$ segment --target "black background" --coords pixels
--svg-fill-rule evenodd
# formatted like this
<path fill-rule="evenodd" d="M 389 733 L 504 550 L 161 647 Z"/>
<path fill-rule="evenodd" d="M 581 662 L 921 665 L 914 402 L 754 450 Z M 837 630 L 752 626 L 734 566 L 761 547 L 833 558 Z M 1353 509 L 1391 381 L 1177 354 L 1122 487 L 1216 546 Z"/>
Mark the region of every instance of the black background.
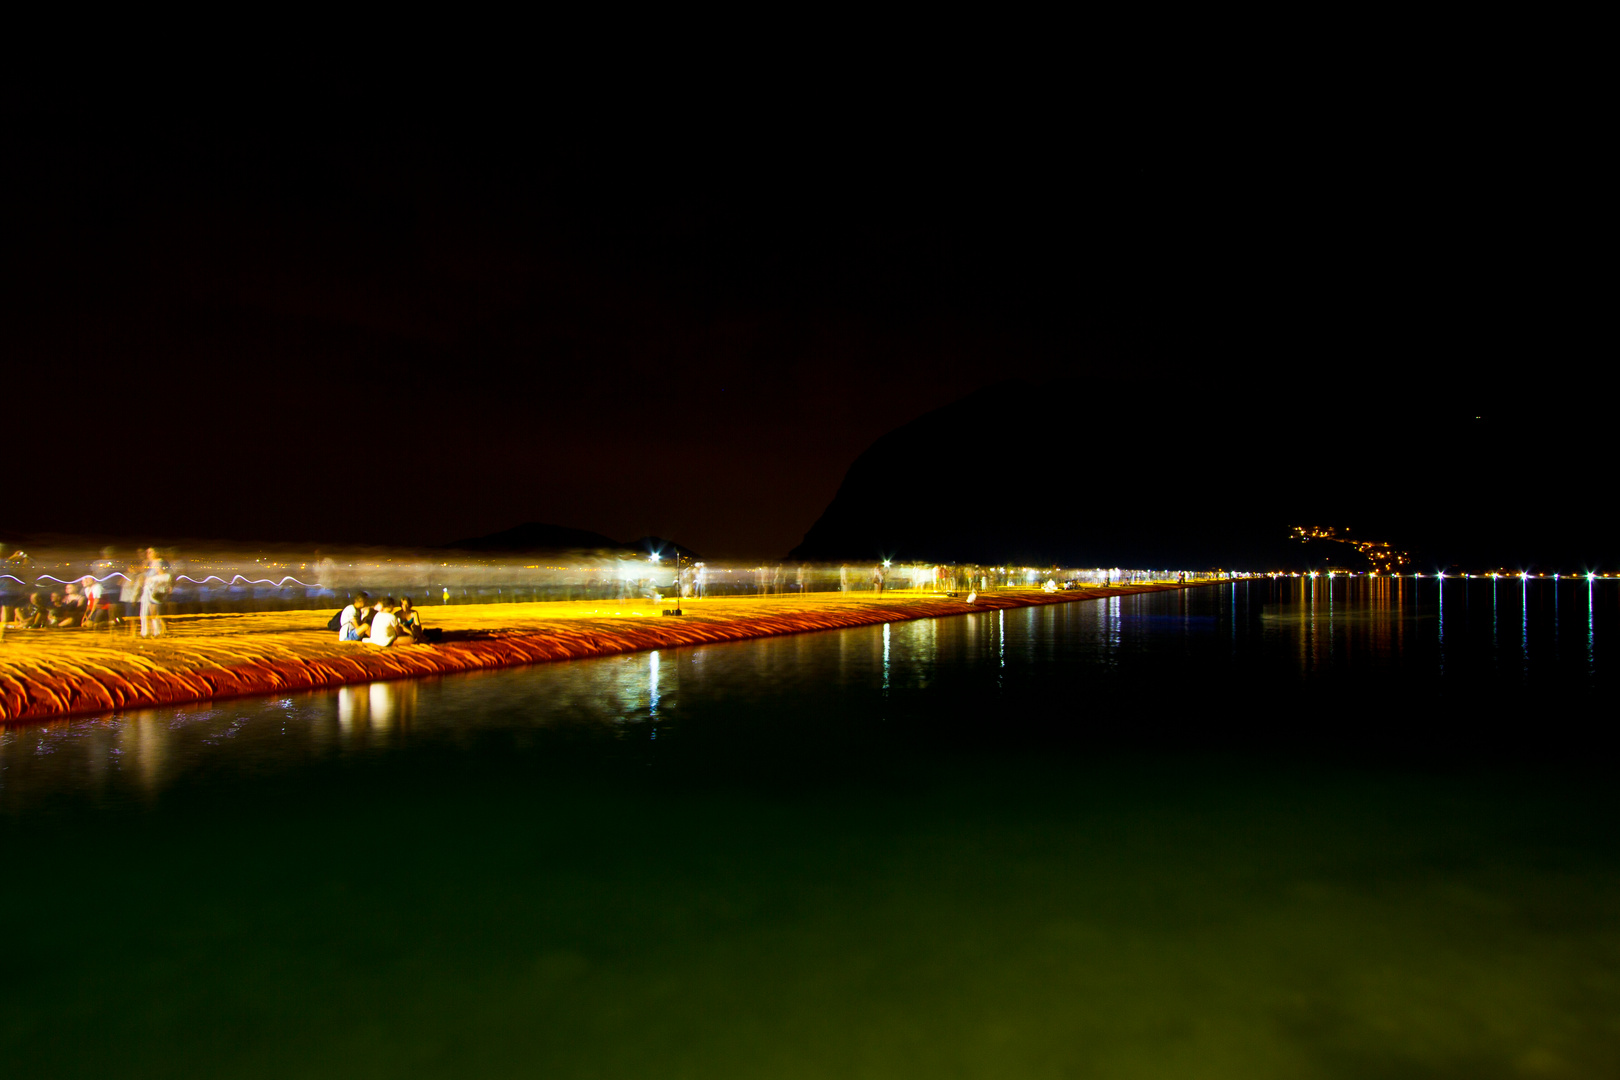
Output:
<path fill-rule="evenodd" d="M 496 89 L 474 95 L 272 94 L 209 103 L 198 95 L 61 97 L 36 88 L 11 96 L 4 190 L 5 410 L 12 443 L 0 535 L 50 532 L 401 544 L 441 543 L 539 519 L 627 538 L 658 533 L 712 557 L 779 556 L 797 543 L 833 497 L 849 464 L 882 433 L 1008 376 L 1033 387 L 1012 417 L 1020 427 L 1060 424 L 1075 401 L 1141 410 L 1158 398 L 1201 396 L 1255 422 L 1288 427 L 1332 469 L 1384 480 L 1422 476 L 1434 463 L 1366 453 L 1355 432 L 1367 414 L 1417 414 L 1431 402 L 1506 419 L 1537 412 L 1553 432 L 1601 427 L 1610 383 L 1594 321 L 1603 251 L 1593 207 L 1602 176 L 1577 122 L 1539 102 L 1471 87 L 1296 92 L 1275 84 L 1218 104 L 1129 82 L 1086 86 L 1050 70 L 984 93 L 971 77 L 940 72 L 857 103 L 851 95 L 569 98 Z M 1598 471 L 1554 445 L 1536 448 L 1537 469 Z M 1041 496 L 1037 469 L 1002 495 Z"/>

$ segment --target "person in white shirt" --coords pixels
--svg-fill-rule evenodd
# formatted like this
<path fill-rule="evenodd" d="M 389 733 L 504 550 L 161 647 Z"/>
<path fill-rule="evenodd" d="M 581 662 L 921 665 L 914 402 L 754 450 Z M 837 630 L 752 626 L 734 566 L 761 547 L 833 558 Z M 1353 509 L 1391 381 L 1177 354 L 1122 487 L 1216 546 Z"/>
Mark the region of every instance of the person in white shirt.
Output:
<path fill-rule="evenodd" d="M 168 567 L 159 557 L 155 549 L 147 548 L 148 564 L 144 575 L 140 600 L 140 637 L 161 636 L 165 630 L 161 614 L 163 606 L 168 599 L 173 580 Z"/>
<path fill-rule="evenodd" d="M 103 603 L 104 592 L 102 584 L 92 575 L 84 575 L 79 583 L 86 599 L 83 625 L 87 626 L 99 621 L 110 621 L 109 605 Z"/>
<path fill-rule="evenodd" d="M 383 647 L 391 646 L 402 640 L 409 640 L 409 635 L 400 626 L 395 613 L 397 605 L 392 597 L 385 597 L 379 605 L 371 623 L 371 634 L 369 640 L 371 644 Z"/>
<path fill-rule="evenodd" d="M 344 608 L 340 616 L 338 640 L 356 642 L 365 640 L 362 625 L 365 612 L 369 605 L 369 596 L 362 592 L 353 595 L 350 604 Z"/>

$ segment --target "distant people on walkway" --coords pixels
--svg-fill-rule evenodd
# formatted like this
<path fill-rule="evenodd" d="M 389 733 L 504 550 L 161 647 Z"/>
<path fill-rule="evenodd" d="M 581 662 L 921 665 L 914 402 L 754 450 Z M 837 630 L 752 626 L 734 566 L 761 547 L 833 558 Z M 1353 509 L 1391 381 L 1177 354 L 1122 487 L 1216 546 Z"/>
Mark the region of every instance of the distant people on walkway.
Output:
<path fill-rule="evenodd" d="M 880 596 L 883 592 L 885 581 L 883 566 L 878 566 L 873 569 L 872 582 L 874 591 Z"/>
<path fill-rule="evenodd" d="M 21 568 L 12 557 L 12 550 L 9 545 L 0 543 L 0 576 L 0 593 L 0 633 L 4 627 L 13 623 L 25 601 L 25 594 L 21 591 L 23 587 L 21 579 L 11 571 L 13 567 Z"/>
<path fill-rule="evenodd" d="M 132 616 L 139 601 L 144 584 L 144 568 L 138 556 L 125 567 L 119 593 L 119 608 L 117 615 L 121 621 Z"/>
<path fill-rule="evenodd" d="M 311 579 L 307 584 L 307 596 L 317 596 L 328 594 L 335 595 L 334 582 L 339 572 L 335 561 L 317 549 L 314 554 L 314 560 L 308 569 Z"/>
<path fill-rule="evenodd" d="M 103 547 L 100 552 L 100 557 L 91 563 L 89 569 L 94 584 L 94 593 L 95 609 L 104 613 L 104 617 L 110 626 L 119 625 L 121 613 L 113 602 L 106 598 L 116 586 L 112 579 L 119 569 L 112 547 Z"/>

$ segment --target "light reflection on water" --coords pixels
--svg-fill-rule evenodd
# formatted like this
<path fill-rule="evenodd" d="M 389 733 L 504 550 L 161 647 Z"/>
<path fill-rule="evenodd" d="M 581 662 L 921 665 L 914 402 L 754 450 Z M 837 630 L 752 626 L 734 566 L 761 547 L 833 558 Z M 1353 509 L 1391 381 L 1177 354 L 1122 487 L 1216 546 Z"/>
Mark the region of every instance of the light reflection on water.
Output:
<path fill-rule="evenodd" d="M 0 804 L 12 911 L 46 910 L 71 933 L 14 936 L 3 950 L 28 977 L 0 978 L 0 1056 L 26 1075 L 162 1074 L 182 1046 L 197 1074 L 703 1075 L 1095 1075 L 1279 1077 L 1615 1075 L 1620 1061 L 1620 874 L 1612 796 L 1496 758 L 1482 773 L 1403 761 L 1426 729 L 1469 741 L 1512 721 L 1517 756 L 1528 705 L 1540 729 L 1605 698 L 1596 643 L 1614 630 L 1617 598 L 1588 582 L 1584 606 L 1556 604 L 1556 583 L 1522 582 L 1518 599 L 1495 582 L 1315 580 L 1252 583 L 549 665 L 517 670 L 74 720 L 0 733 Z M 1273 737 L 1318 736 L 1299 756 L 1274 756 Z"/>
<path fill-rule="evenodd" d="M 1521 577 L 1520 620 L 1520 650 L 1523 673 L 1528 677 L 1530 660 L 1529 639 L 1529 613 L 1530 609 L 1528 589 L 1528 579 Z"/>
<path fill-rule="evenodd" d="M 1092 602 L 896 624 L 437 679 L 381 682 L 277 698 L 219 702 L 17 727 L 0 732 L 0 806 L 25 807 L 34 790 L 59 794 L 129 786 L 152 794 L 173 777 L 198 773 L 245 753 L 261 764 L 284 755 L 295 764 L 328 752 L 380 750 L 403 744 L 424 727 L 434 736 L 485 726 L 627 725 L 687 719 L 691 702 L 757 700 L 788 694 L 801 704 L 871 688 L 919 708 L 916 695 L 939 683 L 969 679 L 982 668 L 998 691 L 1017 691 L 1021 680 L 1045 678 L 1064 664 L 1078 681 L 1198 652 L 1185 644 L 1215 629 L 1247 660 L 1273 654 L 1302 679 L 1373 673 L 1410 680 L 1429 672 L 1445 683 L 1474 687 L 1511 672 L 1516 685 L 1555 684 L 1577 668 L 1592 682 L 1596 677 L 1602 591 L 1585 581 L 1579 637 L 1560 636 L 1557 621 L 1570 611 L 1557 602 L 1558 581 L 1521 581 L 1517 612 L 1506 608 L 1498 580 L 1318 580 L 1249 583 L 1243 598 L 1229 585 L 1159 597 L 1114 597 Z M 1483 587 L 1491 593 L 1484 609 L 1469 605 L 1469 595 Z M 1504 656 L 1500 628 L 1508 619 L 1517 624 Z M 1433 633 L 1410 638 L 1406 630 L 1433 619 Z"/>
<path fill-rule="evenodd" d="M 1437 666 L 1440 674 L 1444 675 L 1445 651 L 1445 617 L 1444 606 L 1445 580 L 1440 578 L 1437 582 L 1436 593 L 1436 608 Z"/>
<path fill-rule="evenodd" d="M 659 697 L 659 650 L 653 650 L 647 655 L 648 702 L 648 719 L 656 719 L 658 715 Z"/>

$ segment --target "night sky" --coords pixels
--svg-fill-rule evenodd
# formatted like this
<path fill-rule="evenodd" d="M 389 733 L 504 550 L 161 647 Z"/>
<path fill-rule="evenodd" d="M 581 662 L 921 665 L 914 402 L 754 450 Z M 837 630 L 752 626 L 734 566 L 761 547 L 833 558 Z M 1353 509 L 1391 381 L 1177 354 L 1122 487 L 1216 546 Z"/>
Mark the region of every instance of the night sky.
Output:
<path fill-rule="evenodd" d="M 1144 393 L 1208 394 L 1241 416 L 1291 424 L 1340 455 L 1364 410 L 1412 410 L 1439 398 L 1501 413 L 1535 401 L 1581 425 L 1600 421 L 1606 375 L 1595 339 L 1589 150 L 1539 119 L 1507 111 L 1420 115 L 1300 106 L 1238 116 L 1120 115 L 1120 102 L 1043 95 L 1039 107 L 979 109 L 920 99 L 859 113 L 761 112 L 641 116 L 638 123 L 562 124 L 544 109 L 510 106 L 453 123 L 356 110 L 294 123 L 263 102 L 251 120 L 12 102 L 4 177 L 4 394 L 10 447 L 0 537 L 39 532 L 413 545 L 443 543 L 537 520 L 628 538 L 658 533 L 711 557 L 780 556 L 802 540 L 857 455 L 885 432 L 1006 377 L 1037 388 L 1018 411 L 977 433 L 1039 492 L 1042 462 L 1020 460 L 1020 428 L 1058 420 L 1060 403 L 1105 396 L 1130 410 Z M 949 478 L 923 476 L 897 486 L 897 497 L 936 497 Z M 1422 475 L 1421 461 L 1380 464 L 1383 476 Z"/>

